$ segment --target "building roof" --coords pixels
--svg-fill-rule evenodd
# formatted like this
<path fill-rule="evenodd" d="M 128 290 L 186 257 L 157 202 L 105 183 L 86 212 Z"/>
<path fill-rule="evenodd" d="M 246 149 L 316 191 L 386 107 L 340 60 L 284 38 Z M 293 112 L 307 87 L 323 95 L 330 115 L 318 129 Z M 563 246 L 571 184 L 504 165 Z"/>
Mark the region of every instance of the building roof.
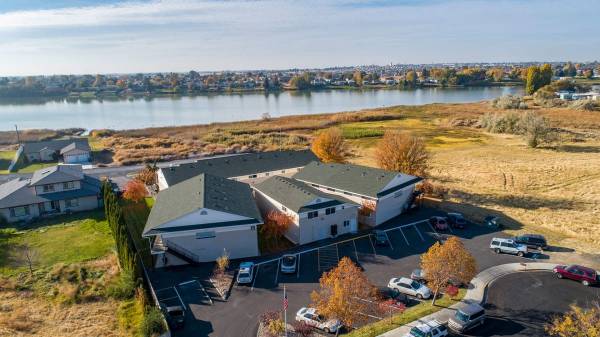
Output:
<path fill-rule="evenodd" d="M 91 149 L 87 141 L 85 142 L 73 142 L 66 146 L 61 149 L 60 152 L 61 155 L 70 151 L 75 150 L 87 151 L 87 152 L 91 151 Z"/>
<path fill-rule="evenodd" d="M 206 173 L 228 178 L 249 175 L 257 173 L 281 170 L 304 166 L 312 161 L 316 161 L 317 157 L 309 150 L 302 150 L 300 151 L 277 151 L 257 153 L 250 153 L 212 158 L 203 159 L 192 163 L 182 164 L 161 169 L 161 171 L 168 185 L 171 186 L 202 173 Z"/>
<path fill-rule="evenodd" d="M 34 172 L 33 176 L 31 177 L 30 184 L 31 186 L 40 185 L 58 183 L 70 181 L 81 180 L 84 176 L 81 165 L 72 165 L 63 164 L 40 169 Z"/>
<path fill-rule="evenodd" d="M 253 186 L 253 188 L 275 200 L 294 212 L 299 213 L 316 209 L 320 209 L 346 203 L 355 203 L 341 197 L 325 193 L 314 188 L 298 180 L 280 176 L 273 176 Z M 316 200 L 321 198 L 326 200 L 309 205 L 308 204 Z"/>
<path fill-rule="evenodd" d="M 89 151 L 89 144 L 87 138 L 66 138 L 64 139 L 59 139 L 43 141 L 33 142 L 26 142 L 22 144 L 23 148 L 23 152 L 26 154 L 38 152 L 41 150 L 46 148 L 54 152 L 59 151 L 73 143 L 80 144 L 87 147 Z"/>
<path fill-rule="evenodd" d="M 293 178 L 302 181 L 323 186 L 354 193 L 365 196 L 376 198 L 386 195 L 400 189 L 416 183 L 422 180 L 422 178 L 391 171 L 370 167 L 348 164 L 343 164 L 311 162 L 294 175 Z M 392 180 L 399 176 L 399 183 L 392 187 L 385 189 Z"/>
<path fill-rule="evenodd" d="M 154 234 L 166 231 L 174 231 L 209 228 L 238 225 L 243 223 L 236 222 L 201 224 L 177 227 L 158 228 L 163 224 L 179 218 L 185 215 L 204 208 L 241 216 L 248 218 L 244 223 L 262 223 L 262 218 L 252 196 L 251 190 L 248 184 L 243 183 L 204 173 L 201 174 L 176 184 L 165 190 L 159 192 L 144 229 L 143 234 Z"/>

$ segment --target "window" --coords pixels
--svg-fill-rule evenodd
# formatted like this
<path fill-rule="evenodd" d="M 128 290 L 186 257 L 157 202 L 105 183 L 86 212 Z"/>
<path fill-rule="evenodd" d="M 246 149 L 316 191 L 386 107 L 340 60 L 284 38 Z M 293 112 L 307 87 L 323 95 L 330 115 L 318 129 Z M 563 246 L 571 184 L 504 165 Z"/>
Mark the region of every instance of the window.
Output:
<path fill-rule="evenodd" d="M 257 175 L 255 174 L 247 176 L 250 178 L 257 178 Z"/>
<path fill-rule="evenodd" d="M 399 192 L 395 192 L 393 197 L 396 198 L 401 197 L 403 193 L 402 191 L 397 191 Z"/>
<path fill-rule="evenodd" d="M 267 172 L 266 171 L 265 176 L 269 176 L 270 174 L 271 173 Z"/>
<path fill-rule="evenodd" d="M 285 173 L 285 170 L 281 170 L 281 173 Z"/>
<path fill-rule="evenodd" d="M 216 232 L 212 231 L 208 232 L 202 232 L 196 233 L 196 239 L 205 239 L 212 238 L 216 237 Z"/>
<path fill-rule="evenodd" d="M 327 215 L 334 214 L 335 212 L 335 207 L 330 207 L 332 208 L 326 208 L 325 213 Z"/>
<path fill-rule="evenodd" d="M 43 185 L 43 192 L 49 192 L 54 191 L 54 185 L 50 184 L 48 185 Z"/>
<path fill-rule="evenodd" d="M 63 189 L 66 190 L 72 189 L 76 186 L 74 186 L 74 182 L 72 181 L 68 181 L 70 182 L 64 182 L 63 185 Z"/>
<path fill-rule="evenodd" d="M 78 199 L 74 198 L 76 199 L 69 199 L 65 200 L 65 203 L 66 207 L 75 207 L 79 206 L 79 204 Z"/>
<path fill-rule="evenodd" d="M 313 218 L 318 217 L 318 211 L 311 211 L 313 212 L 308 212 L 308 219 L 312 219 Z"/>
<path fill-rule="evenodd" d="M 11 217 L 19 217 L 29 215 L 29 207 L 27 206 L 21 206 L 23 207 L 18 207 L 10 208 L 10 213 Z"/>
<path fill-rule="evenodd" d="M 207 215 L 207 211 L 206 210 L 202 210 L 200 213 L 200 215 Z"/>
<path fill-rule="evenodd" d="M 332 188 L 327 188 L 328 191 L 335 192 L 336 190 Z"/>
<path fill-rule="evenodd" d="M 283 212 L 287 211 L 287 208 L 285 206 L 281 206 L 282 211 L 285 211 Z"/>
<path fill-rule="evenodd" d="M 343 226 L 345 227 L 348 227 L 350 224 L 350 220 L 346 220 L 343 222 Z"/>

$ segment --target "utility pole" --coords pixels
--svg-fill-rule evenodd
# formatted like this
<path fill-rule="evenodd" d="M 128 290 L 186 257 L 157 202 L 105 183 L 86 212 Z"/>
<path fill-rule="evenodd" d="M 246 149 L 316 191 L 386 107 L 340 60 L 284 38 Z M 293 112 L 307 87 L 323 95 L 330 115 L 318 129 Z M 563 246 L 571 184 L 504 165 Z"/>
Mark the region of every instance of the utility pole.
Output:
<path fill-rule="evenodd" d="M 15 127 L 17 139 L 17 142 L 20 146 L 20 140 L 18 128 L 16 124 L 15 123 Z"/>

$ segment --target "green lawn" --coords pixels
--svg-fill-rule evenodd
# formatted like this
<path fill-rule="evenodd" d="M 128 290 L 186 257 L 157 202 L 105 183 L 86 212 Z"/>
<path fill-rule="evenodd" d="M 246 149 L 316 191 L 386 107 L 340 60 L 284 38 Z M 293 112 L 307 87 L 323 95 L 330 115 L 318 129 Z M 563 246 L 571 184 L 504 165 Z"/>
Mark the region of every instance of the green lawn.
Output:
<path fill-rule="evenodd" d="M 8 172 L 8 168 L 15 154 L 15 151 L 0 151 L 0 174 L 7 174 Z"/>
<path fill-rule="evenodd" d="M 0 229 L 0 274 L 12 275 L 27 269 L 24 260 L 23 245 L 27 244 L 31 247 L 34 263 L 37 268 L 49 267 L 57 263 L 63 263 L 67 264 L 91 260 L 104 256 L 113 250 L 114 242 L 108 224 L 104 219 L 104 213 L 100 210 L 81 213 L 72 215 L 56 217 L 40 221 L 27 228 L 15 226 Z"/>
<path fill-rule="evenodd" d="M 418 319 L 448 307 L 458 302 L 458 300 L 463 298 L 466 292 L 466 289 L 460 289 L 457 300 L 453 300 L 446 296 L 444 296 L 436 301 L 436 305 L 432 306 L 430 301 L 424 301 L 412 307 L 408 308 L 402 313 L 394 315 L 391 319 L 387 318 L 377 322 L 369 324 L 351 332 L 344 336 L 351 337 L 374 337 L 386 332 L 404 325 Z"/>

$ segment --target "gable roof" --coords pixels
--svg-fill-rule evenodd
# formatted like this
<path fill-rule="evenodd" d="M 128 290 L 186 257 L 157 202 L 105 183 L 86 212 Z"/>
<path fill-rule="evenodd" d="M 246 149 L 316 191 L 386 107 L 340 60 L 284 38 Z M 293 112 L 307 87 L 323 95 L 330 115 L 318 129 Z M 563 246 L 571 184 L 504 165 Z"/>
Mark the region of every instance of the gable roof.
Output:
<path fill-rule="evenodd" d="M 56 183 L 79 180 L 83 179 L 84 176 L 81 165 L 74 165 L 63 164 L 54 166 L 40 169 L 34 172 L 29 184 L 33 186 Z"/>
<path fill-rule="evenodd" d="M 249 153 L 211 158 L 204 159 L 191 163 L 182 164 L 160 169 L 168 185 L 171 186 L 202 173 L 206 173 L 228 178 L 249 175 L 257 173 L 281 170 L 303 166 L 318 159 L 310 150 L 303 150 L 299 151 L 278 151 L 255 153 Z"/>
<path fill-rule="evenodd" d="M 311 162 L 293 176 L 294 179 L 333 188 L 366 196 L 376 198 L 386 195 L 400 189 L 416 183 L 422 180 L 422 178 L 391 171 L 375 168 L 350 164 L 343 164 Z M 385 190 L 384 188 L 399 175 L 399 184 Z"/>
<path fill-rule="evenodd" d="M 179 218 L 185 215 L 204 208 L 242 216 L 249 219 L 248 223 L 257 223 L 262 222 L 262 218 L 252 196 L 251 188 L 247 184 L 212 175 L 202 173 L 194 177 L 174 185 L 167 189 L 159 192 L 154 205 L 149 215 L 143 234 L 150 234 L 160 232 L 159 227 L 163 224 Z M 240 225 L 239 223 L 201 224 L 171 228 L 170 231 L 208 228 L 225 226 Z"/>
<path fill-rule="evenodd" d="M 86 146 L 89 150 L 89 143 L 87 138 L 67 138 L 63 139 L 59 139 L 43 141 L 33 142 L 26 142 L 22 144 L 23 148 L 23 152 L 26 154 L 38 152 L 43 149 L 48 149 L 54 152 L 59 151 L 69 145 L 73 143 L 80 144 L 80 146 Z"/>
<path fill-rule="evenodd" d="M 61 149 L 60 152 L 61 155 L 65 153 L 76 149 L 79 150 L 84 151 L 88 151 L 88 153 L 91 149 L 87 141 L 85 142 L 73 142 L 66 146 Z"/>
<path fill-rule="evenodd" d="M 318 190 L 300 181 L 282 176 L 273 176 L 253 186 L 253 188 L 270 197 L 277 201 L 289 209 L 297 213 L 303 212 L 316 209 L 320 209 L 344 203 L 355 203 L 339 196 L 328 194 Z M 327 201 L 319 202 L 311 205 L 307 205 L 316 199 L 328 199 Z"/>

